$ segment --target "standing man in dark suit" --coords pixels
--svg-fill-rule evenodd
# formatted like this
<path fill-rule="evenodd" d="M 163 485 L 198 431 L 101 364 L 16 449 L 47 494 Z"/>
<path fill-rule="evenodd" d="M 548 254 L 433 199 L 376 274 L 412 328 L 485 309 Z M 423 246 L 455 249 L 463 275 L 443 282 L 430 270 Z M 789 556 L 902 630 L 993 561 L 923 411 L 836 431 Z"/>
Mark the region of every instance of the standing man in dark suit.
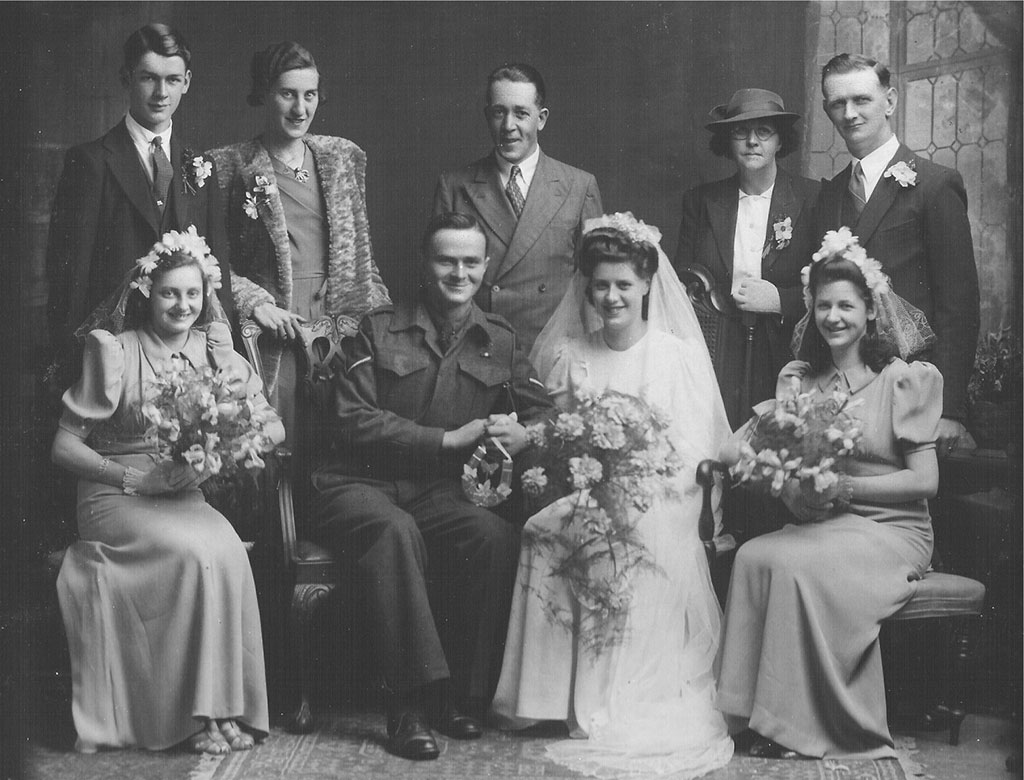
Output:
<path fill-rule="evenodd" d="M 817 235 L 844 225 L 849 226 L 869 255 L 879 261 L 891 279 L 893 290 L 923 312 L 937 335 L 936 347 L 925 358 L 934 362 L 944 377 L 943 415 L 939 428 L 938 451 L 941 456 L 965 439 L 966 389 L 973 365 L 979 325 L 979 290 L 964 184 L 959 173 L 915 155 L 895 137 L 889 123 L 897 104 L 897 91 L 890 83 L 889 69 L 874 60 L 858 55 L 838 54 L 822 70 L 823 107 L 855 160 L 830 181 L 824 181 L 816 212 Z"/>
<path fill-rule="evenodd" d="M 121 78 L 130 103 L 125 118 L 101 138 L 68 150 L 53 205 L 47 260 L 49 294 L 48 313 L 52 348 L 65 350 L 75 329 L 119 284 L 132 265 L 168 230 L 183 230 L 194 224 L 224 268 L 229 267 L 215 174 L 210 160 L 195 152 L 172 129 L 172 116 L 190 85 L 190 53 L 183 35 L 167 25 L 153 23 L 136 30 L 125 42 Z M 233 310 L 229 274 L 224 275 L 219 297 L 230 317 Z"/>
<path fill-rule="evenodd" d="M 438 182 L 434 203 L 434 214 L 452 211 L 474 215 L 485 229 L 491 260 L 476 300 L 481 309 L 503 315 L 513 326 L 526 353 L 563 296 L 574 268 L 574 252 L 585 220 L 603 214 L 599 190 L 593 175 L 547 157 L 538 145 L 538 135 L 549 119 L 544 81 L 538 71 L 525 63 L 502 66 L 489 74 L 485 114 L 495 149 L 483 158 L 458 171 L 443 174 Z"/>

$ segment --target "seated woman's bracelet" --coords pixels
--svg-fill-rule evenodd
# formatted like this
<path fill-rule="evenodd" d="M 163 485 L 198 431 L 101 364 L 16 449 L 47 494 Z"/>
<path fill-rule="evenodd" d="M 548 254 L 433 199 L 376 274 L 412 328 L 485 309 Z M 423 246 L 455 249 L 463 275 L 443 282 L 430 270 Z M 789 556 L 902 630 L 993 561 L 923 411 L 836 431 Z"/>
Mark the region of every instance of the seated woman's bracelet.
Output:
<path fill-rule="evenodd" d="M 101 479 L 103 475 L 107 469 L 110 463 L 110 458 L 106 457 L 103 457 L 97 469 L 96 476 L 97 480 Z"/>
<path fill-rule="evenodd" d="M 840 474 L 838 480 L 837 486 L 838 494 L 836 500 L 837 504 L 841 507 L 848 507 L 853 497 L 853 478 L 846 474 Z"/>
<path fill-rule="evenodd" d="M 138 494 L 138 485 L 141 480 L 143 474 L 140 470 L 130 467 L 126 467 L 122 479 L 122 492 L 126 495 L 134 496 Z"/>

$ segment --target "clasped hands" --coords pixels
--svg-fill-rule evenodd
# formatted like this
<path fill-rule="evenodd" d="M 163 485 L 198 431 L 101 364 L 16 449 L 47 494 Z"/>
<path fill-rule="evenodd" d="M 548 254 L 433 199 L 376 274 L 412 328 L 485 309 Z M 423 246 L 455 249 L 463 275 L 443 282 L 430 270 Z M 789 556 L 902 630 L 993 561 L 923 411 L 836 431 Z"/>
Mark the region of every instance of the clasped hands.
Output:
<path fill-rule="evenodd" d="M 793 515 L 797 517 L 802 523 L 818 522 L 830 516 L 835 511 L 837 500 L 840 496 L 839 485 L 834 485 L 821 492 L 816 491 L 811 487 L 796 479 L 788 479 L 784 485 L 780 498 Z"/>
<path fill-rule="evenodd" d="M 190 464 L 169 460 L 162 460 L 151 469 L 143 473 L 134 480 L 134 486 L 139 495 L 158 495 L 179 492 L 199 485 L 211 476 L 210 472 L 199 473 Z"/>
<path fill-rule="evenodd" d="M 518 415 L 514 412 L 510 414 L 493 414 L 486 418 L 474 419 L 457 429 L 445 432 L 441 448 L 448 450 L 458 450 L 474 447 L 484 438 L 495 438 L 513 457 L 527 447 L 526 429 L 518 420 Z"/>

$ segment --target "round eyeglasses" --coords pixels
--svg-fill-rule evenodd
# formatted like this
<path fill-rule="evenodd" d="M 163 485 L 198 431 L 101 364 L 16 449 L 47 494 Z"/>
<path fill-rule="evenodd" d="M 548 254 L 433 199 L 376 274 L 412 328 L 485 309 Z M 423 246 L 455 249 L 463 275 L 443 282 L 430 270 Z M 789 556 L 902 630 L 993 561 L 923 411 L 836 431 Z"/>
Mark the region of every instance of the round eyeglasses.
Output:
<path fill-rule="evenodd" d="M 746 140 L 752 131 L 760 141 L 765 141 L 772 137 L 776 132 L 775 128 L 769 125 L 759 125 L 755 126 L 741 125 L 736 125 L 731 128 L 730 133 L 731 138 L 735 140 Z"/>

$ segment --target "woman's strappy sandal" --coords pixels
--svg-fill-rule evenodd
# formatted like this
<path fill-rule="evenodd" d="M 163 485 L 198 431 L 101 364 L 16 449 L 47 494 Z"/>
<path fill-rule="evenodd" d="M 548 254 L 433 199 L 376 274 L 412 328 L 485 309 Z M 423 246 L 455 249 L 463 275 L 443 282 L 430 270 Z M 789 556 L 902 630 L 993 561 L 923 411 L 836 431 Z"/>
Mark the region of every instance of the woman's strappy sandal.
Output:
<path fill-rule="evenodd" d="M 218 722 L 218 727 L 225 742 L 233 751 L 240 751 L 249 750 L 253 748 L 255 744 L 254 738 L 240 729 L 234 720 L 227 719 Z"/>

